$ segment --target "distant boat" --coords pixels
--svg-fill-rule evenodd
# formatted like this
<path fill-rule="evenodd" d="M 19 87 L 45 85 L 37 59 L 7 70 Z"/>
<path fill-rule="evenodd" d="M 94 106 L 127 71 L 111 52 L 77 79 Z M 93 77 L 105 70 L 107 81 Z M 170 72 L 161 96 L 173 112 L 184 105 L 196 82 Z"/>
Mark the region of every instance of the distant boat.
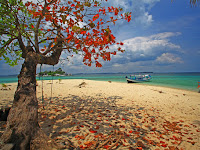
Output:
<path fill-rule="evenodd" d="M 147 74 L 143 75 L 138 74 L 140 75 L 130 75 L 130 77 L 128 77 L 126 76 L 127 83 L 134 83 L 147 82 L 151 80 L 151 75 Z"/>

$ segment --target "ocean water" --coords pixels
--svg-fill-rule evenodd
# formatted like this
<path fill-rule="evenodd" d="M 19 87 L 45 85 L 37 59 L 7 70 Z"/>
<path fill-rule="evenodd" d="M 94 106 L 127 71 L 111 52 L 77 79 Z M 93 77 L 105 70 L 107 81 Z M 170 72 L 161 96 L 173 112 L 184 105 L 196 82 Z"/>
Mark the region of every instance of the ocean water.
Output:
<path fill-rule="evenodd" d="M 200 83 L 200 72 L 196 72 L 198 73 L 151 73 L 152 79 L 150 82 L 136 83 L 133 84 L 145 84 L 161 86 L 170 87 L 176 88 L 189 90 L 192 91 L 198 91 L 197 87 L 198 85 L 198 80 Z M 62 80 L 67 79 L 83 79 L 92 80 L 103 81 L 122 82 L 126 83 L 126 79 L 125 76 L 129 76 L 131 74 L 129 73 L 117 73 L 119 74 L 113 73 L 108 73 L 104 74 L 76 74 L 71 76 L 59 77 L 53 77 L 53 80 L 62 79 Z M 0 76 L 0 84 L 4 83 L 8 83 L 17 82 L 17 76 Z M 44 77 L 43 76 L 43 80 L 52 80 L 52 77 Z M 37 77 L 37 80 L 41 80 L 42 78 L 42 77 Z"/>

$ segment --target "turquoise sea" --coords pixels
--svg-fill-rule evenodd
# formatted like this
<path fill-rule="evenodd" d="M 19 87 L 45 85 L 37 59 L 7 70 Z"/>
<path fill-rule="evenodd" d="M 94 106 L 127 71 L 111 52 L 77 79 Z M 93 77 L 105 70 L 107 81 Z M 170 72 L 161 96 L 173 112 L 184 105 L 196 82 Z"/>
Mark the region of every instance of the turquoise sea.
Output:
<path fill-rule="evenodd" d="M 198 81 L 200 81 L 200 72 L 191 72 L 189 73 L 150 73 L 152 77 L 152 78 L 151 82 L 139 83 L 135 83 L 138 84 L 145 84 L 163 86 L 177 88 L 189 90 L 194 91 L 198 91 L 197 87 L 198 85 Z M 84 79 L 102 81 L 122 82 L 124 82 L 125 84 L 126 80 L 125 76 L 129 76 L 131 74 L 129 73 L 100 73 L 98 74 L 75 74 L 71 76 L 59 77 L 53 77 L 53 79 L 54 80 L 59 79 L 59 78 L 63 80 L 66 79 Z M 4 83 L 8 83 L 17 82 L 17 76 L 0 76 L 0 84 Z M 52 77 L 43 77 L 43 80 L 51 80 L 52 78 Z M 41 80 L 42 78 L 37 77 L 38 80 Z"/>

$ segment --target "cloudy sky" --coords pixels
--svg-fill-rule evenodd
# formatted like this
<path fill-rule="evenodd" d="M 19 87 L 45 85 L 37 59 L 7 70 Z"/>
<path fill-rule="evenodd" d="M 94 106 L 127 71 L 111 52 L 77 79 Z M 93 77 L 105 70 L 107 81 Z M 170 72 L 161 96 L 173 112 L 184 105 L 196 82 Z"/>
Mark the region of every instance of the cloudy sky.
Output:
<path fill-rule="evenodd" d="M 173 4 L 171 0 L 110 0 L 109 5 L 118 6 L 123 7 L 125 11 L 132 11 L 132 19 L 129 23 L 121 22 L 112 27 L 113 32 L 117 39 L 118 40 L 124 42 L 125 53 L 117 53 L 117 55 L 113 56 L 110 62 L 102 62 L 103 66 L 102 68 L 96 68 L 94 64 L 91 68 L 82 64 L 82 56 L 75 56 L 68 61 L 65 61 L 55 66 L 56 69 L 60 67 L 68 73 L 105 73 L 112 72 L 110 73 L 125 72 L 141 72 L 145 71 L 160 72 L 200 72 L 200 6 L 195 7 L 191 7 L 188 0 L 174 0 Z M 0 61 L 0 75 L 14 74 L 18 74 L 21 68 L 21 64 L 15 67 L 10 67 L 2 61 Z M 45 66 L 43 70 L 52 70 L 52 66 Z M 116 49 L 115 44 L 110 49 Z"/>

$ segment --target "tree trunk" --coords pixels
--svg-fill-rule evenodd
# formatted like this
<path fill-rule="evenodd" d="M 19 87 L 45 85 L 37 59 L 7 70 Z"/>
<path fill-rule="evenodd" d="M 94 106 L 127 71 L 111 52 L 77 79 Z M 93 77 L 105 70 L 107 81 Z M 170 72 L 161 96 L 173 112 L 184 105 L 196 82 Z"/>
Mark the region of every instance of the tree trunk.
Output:
<path fill-rule="evenodd" d="M 14 98 L 13 105 L 9 113 L 6 129 L 4 133 L 1 138 L 1 140 L 5 143 L 10 143 L 14 144 L 14 145 L 13 149 L 17 150 L 40 149 L 41 146 L 45 149 L 49 149 L 47 145 L 48 145 L 48 139 L 45 135 L 41 130 L 38 123 L 38 103 L 36 95 L 36 76 L 37 58 L 36 60 L 33 52 L 29 52 L 27 55 L 25 60 L 22 66 L 21 71 L 18 77 L 18 85 Z M 31 147 L 32 144 L 32 149 Z"/>

